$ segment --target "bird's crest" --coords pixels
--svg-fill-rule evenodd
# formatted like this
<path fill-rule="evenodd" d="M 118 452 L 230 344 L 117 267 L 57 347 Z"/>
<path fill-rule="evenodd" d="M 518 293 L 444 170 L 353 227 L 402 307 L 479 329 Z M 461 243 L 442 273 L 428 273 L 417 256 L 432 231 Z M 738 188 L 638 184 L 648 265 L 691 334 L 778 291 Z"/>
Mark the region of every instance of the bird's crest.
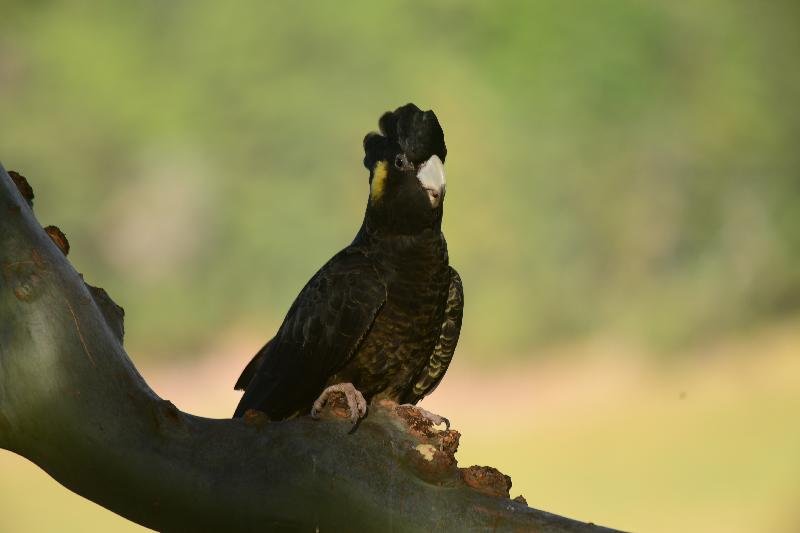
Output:
<path fill-rule="evenodd" d="M 378 161 L 386 160 L 391 156 L 399 152 L 405 153 L 409 160 L 416 165 L 425 161 L 433 155 L 437 155 L 443 163 L 447 152 L 443 131 L 434 112 L 430 110 L 422 112 L 414 103 L 409 103 L 392 111 L 384 113 L 379 121 L 380 133 L 372 132 L 366 135 L 363 142 L 365 152 L 364 163 L 365 167 L 372 170 Z"/>

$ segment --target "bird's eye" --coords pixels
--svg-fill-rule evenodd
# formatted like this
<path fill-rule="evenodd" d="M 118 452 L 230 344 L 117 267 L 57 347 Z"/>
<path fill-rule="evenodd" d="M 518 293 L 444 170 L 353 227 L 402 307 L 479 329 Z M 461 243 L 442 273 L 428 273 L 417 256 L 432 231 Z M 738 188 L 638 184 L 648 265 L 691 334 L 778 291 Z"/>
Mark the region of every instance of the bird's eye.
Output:
<path fill-rule="evenodd" d="M 399 154 L 395 157 L 394 164 L 397 169 L 403 170 L 408 167 L 408 162 L 406 157 L 405 154 Z"/>

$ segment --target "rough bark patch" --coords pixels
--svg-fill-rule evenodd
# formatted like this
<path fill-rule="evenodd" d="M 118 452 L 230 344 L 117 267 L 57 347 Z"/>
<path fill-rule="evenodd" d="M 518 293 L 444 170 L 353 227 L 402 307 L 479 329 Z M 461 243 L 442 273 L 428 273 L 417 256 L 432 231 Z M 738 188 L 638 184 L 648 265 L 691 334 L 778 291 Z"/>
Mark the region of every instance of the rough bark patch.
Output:
<path fill-rule="evenodd" d="M 269 422 L 269 418 L 264 412 L 253 409 L 249 409 L 244 412 L 243 419 L 247 425 L 259 428 L 265 426 Z"/>
<path fill-rule="evenodd" d="M 464 482 L 469 486 L 485 494 L 506 498 L 510 498 L 509 492 L 512 484 L 511 477 L 504 474 L 495 468 L 484 466 L 473 466 L 460 469 Z"/>

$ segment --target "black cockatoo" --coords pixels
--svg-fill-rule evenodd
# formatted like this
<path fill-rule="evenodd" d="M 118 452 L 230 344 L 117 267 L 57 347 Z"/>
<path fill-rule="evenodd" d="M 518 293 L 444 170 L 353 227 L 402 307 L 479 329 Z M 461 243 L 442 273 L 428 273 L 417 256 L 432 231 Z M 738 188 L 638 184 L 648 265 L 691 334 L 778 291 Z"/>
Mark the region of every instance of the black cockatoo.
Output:
<path fill-rule="evenodd" d="M 462 282 L 457 272 L 449 266 L 446 242 L 441 230 L 445 192 L 444 162 L 447 154 L 443 131 L 433 111 L 422 111 L 412 103 L 382 115 L 379 121 L 380 133 L 368 133 L 364 139 L 364 164 L 369 170 L 370 191 L 363 223 L 352 243 L 334 256 L 311 278 L 294 301 L 275 337 L 260 350 L 244 370 L 235 387 L 245 392 L 233 416 L 240 417 L 250 408 L 264 412 L 273 421 L 310 413 L 315 417 L 332 391 L 341 391 L 346 396 L 353 423 L 366 414 L 368 402 L 380 398 L 413 405 L 436 388 L 449 366 L 460 334 L 463 306 Z"/>

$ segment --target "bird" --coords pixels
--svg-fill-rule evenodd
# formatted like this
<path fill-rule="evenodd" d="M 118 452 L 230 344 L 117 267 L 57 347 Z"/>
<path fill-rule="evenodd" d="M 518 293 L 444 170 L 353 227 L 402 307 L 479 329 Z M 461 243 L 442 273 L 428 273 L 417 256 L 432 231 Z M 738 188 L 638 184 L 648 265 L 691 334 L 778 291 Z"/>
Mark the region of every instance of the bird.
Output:
<path fill-rule="evenodd" d="M 244 392 L 233 416 L 238 419 L 250 410 L 261 411 L 272 421 L 284 420 L 307 414 L 317 418 L 334 391 L 344 394 L 353 425 L 366 416 L 370 403 L 381 400 L 413 406 L 439 385 L 453 357 L 461 331 L 464 301 L 462 280 L 456 270 L 450 266 L 447 245 L 442 229 L 446 184 L 444 167 L 447 151 L 442 128 L 433 110 L 424 111 L 411 103 L 383 113 L 378 122 L 379 132 L 370 132 L 363 138 L 364 165 L 369 172 L 369 192 L 363 221 L 352 242 L 323 265 L 299 292 L 274 337 L 261 348 L 244 369 L 234 388 Z M 422 414 L 437 424 L 448 420 L 417 407 Z"/>

